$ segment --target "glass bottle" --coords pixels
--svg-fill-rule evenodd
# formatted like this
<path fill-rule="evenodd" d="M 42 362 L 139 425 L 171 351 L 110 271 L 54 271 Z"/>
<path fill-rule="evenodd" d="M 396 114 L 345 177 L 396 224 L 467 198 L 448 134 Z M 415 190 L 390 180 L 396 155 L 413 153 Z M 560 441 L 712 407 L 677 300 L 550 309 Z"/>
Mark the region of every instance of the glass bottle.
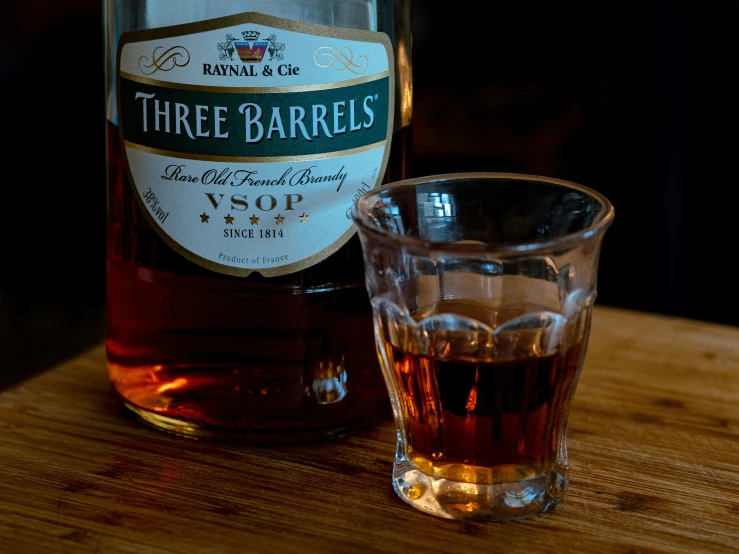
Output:
<path fill-rule="evenodd" d="M 371 188 L 409 176 L 412 93 L 410 0 L 105 0 L 106 45 L 108 207 L 106 341 L 109 376 L 116 394 L 141 420 L 160 429 L 192 437 L 232 437 L 253 442 L 307 441 L 344 434 L 391 412 L 378 366 L 360 248 L 348 211 L 356 196 Z"/>

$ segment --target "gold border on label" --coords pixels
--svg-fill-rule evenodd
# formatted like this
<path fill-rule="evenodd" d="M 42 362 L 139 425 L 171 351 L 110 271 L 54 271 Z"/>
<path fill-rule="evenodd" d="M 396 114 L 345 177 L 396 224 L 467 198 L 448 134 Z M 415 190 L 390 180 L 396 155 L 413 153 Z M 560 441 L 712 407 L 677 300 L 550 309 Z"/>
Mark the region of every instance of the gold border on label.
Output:
<path fill-rule="evenodd" d="M 124 141 L 125 147 L 148 153 L 169 157 L 192 160 L 233 163 L 256 163 L 279 162 L 298 162 L 327 159 L 351 155 L 360 153 L 376 149 L 385 145 L 387 141 L 383 140 L 375 143 L 355 148 L 318 154 L 286 156 L 243 157 L 239 156 L 218 156 L 183 153 L 158 149 L 141 145 L 128 141 Z"/>
<path fill-rule="evenodd" d="M 350 29 L 302 22 L 251 12 L 240 14 L 180 25 L 123 33 L 119 39 L 116 61 L 116 95 L 120 141 L 124 145 L 123 120 L 120 116 L 120 82 L 121 78 L 120 63 L 123 47 L 131 43 L 195 34 L 233 26 L 252 23 L 303 34 L 381 44 L 385 47 L 388 60 L 388 71 L 376 74 L 378 79 L 389 75 L 387 136 L 384 142 L 385 150 L 374 188 L 381 184 L 386 171 L 390 153 L 393 130 L 395 103 L 395 71 L 392 44 L 387 34 L 376 31 Z M 203 258 L 184 247 L 171 238 L 149 212 L 133 179 L 125 147 L 122 152 L 129 182 L 135 189 L 135 197 L 144 215 L 157 234 L 174 250 L 192 262 L 218 273 L 244 277 L 254 272 L 259 273 L 266 277 L 274 277 L 293 273 L 315 265 L 340 249 L 357 232 L 353 224 L 334 242 L 320 251 L 295 263 L 269 268 L 241 268 L 219 263 Z M 288 87 L 260 87 L 261 92 L 283 92 L 300 91 L 301 87 Z M 364 78 L 330 84 L 330 88 L 338 88 L 372 80 Z M 229 92 L 225 87 L 212 87 L 221 92 Z M 259 158 L 263 161 L 270 161 L 270 158 Z M 290 161 L 280 156 L 280 161 Z M 180 85 L 183 89 L 192 85 Z M 327 154 L 319 158 L 329 158 Z M 307 85 L 311 87 L 324 85 Z"/>
<path fill-rule="evenodd" d="M 142 77 L 126 72 L 120 72 L 121 77 L 131 81 L 166 88 L 173 88 L 181 90 L 188 90 L 204 92 L 260 94 L 269 93 L 296 92 L 304 92 L 324 90 L 347 87 L 371 82 L 389 76 L 389 71 L 384 71 L 373 75 L 350 80 L 329 83 L 309 85 L 274 87 L 228 87 L 201 85 L 182 84 L 170 81 L 163 81 L 146 77 Z"/>

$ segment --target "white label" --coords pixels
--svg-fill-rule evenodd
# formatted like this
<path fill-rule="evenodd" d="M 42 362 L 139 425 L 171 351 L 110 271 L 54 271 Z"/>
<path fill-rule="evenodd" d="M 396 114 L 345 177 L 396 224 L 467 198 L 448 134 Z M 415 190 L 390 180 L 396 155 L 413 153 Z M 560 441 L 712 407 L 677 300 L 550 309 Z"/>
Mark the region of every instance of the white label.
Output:
<path fill-rule="evenodd" d="M 214 271 L 241 276 L 257 271 L 269 277 L 307 268 L 337 251 L 355 232 L 347 212 L 358 195 L 380 184 L 385 171 L 392 132 L 394 82 L 391 45 L 385 34 L 301 23 L 252 13 L 213 20 L 122 35 L 119 50 L 117 88 L 120 126 L 129 174 L 151 223 L 167 243 L 189 259 Z"/>

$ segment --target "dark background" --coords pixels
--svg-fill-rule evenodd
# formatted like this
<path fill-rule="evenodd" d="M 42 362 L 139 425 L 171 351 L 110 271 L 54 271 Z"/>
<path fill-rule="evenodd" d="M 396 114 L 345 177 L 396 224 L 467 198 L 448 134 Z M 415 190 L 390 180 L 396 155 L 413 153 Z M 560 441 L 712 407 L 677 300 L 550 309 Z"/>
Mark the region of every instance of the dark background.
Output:
<path fill-rule="evenodd" d="M 414 1 L 414 175 L 467 171 L 506 171 L 550 176 L 582 183 L 604 193 L 616 207 L 616 220 L 604 238 L 597 303 L 739 326 L 734 260 L 737 243 L 737 96 L 731 75 L 737 71 L 737 2 L 629 1 L 609 4 L 586 2 L 430 2 Z M 6 0 L 0 8 L 0 87 L 3 137 L 0 298 L 0 388 L 103 339 L 105 224 L 104 95 L 101 0 L 33 1 Z"/>

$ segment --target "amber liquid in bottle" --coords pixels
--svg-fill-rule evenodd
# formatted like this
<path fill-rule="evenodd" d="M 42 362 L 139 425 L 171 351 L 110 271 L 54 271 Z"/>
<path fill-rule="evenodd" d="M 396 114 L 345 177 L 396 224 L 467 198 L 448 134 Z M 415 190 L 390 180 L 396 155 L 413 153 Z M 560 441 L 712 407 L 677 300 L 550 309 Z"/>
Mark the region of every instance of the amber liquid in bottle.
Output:
<path fill-rule="evenodd" d="M 356 235 L 336 253 L 308 269 L 279 277 L 265 278 L 255 272 L 247 277 L 233 277 L 207 270 L 176 253 L 159 237 L 142 213 L 126 171 L 118 127 L 107 122 L 108 204 L 106 345 L 111 383 L 126 405 L 145 422 L 183 435 L 245 437 L 251 441 L 301 441 L 342 434 L 391 413 L 387 393 L 377 359 L 360 245 Z M 410 125 L 394 134 L 385 182 L 409 177 Z"/>

